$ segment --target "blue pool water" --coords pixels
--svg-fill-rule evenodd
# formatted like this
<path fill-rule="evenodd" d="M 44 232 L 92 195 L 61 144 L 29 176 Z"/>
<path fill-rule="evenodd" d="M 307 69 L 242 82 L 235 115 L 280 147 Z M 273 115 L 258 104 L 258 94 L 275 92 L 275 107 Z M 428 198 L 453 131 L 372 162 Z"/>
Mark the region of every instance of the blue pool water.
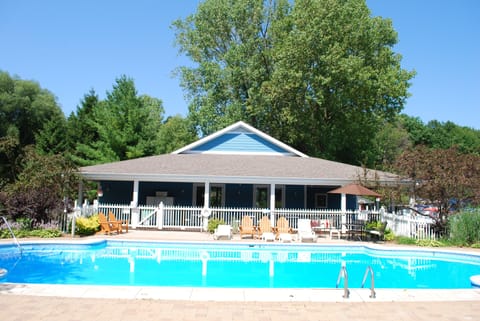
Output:
<path fill-rule="evenodd" d="M 215 287 L 244 288 L 335 288 L 342 263 L 347 267 L 350 288 L 360 288 L 367 267 L 372 266 L 376 288 L 409 288 L 448 289 L 471 288 L 469 277 L 480 274 L 480 256 L 468 254 L 463 255 L 437 251 L 382 250 L 361 246 L 322 246 L 266 244 L 209 244 L 109 241 L 102 241 L 89 244 L 24 244 L 22 256 L 16 246 L 0 245 L 0 267 L 7 270 L 0 282 L 21 283 L 112 285 Z M 371 283 L 368 276 L 366 287 Z"/>

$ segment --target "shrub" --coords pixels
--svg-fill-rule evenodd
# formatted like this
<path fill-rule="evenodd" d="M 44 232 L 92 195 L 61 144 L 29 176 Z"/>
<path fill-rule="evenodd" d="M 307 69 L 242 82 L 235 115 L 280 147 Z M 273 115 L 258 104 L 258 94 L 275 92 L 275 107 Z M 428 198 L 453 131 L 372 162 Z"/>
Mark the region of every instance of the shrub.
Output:
<path fill-rule="evenodd" d="M 225 224 L 225 223 L 222 219 L 212 218 L 213 219 L 209 219 L 208 223 L 208 227 L 207 228 L 210 233 L 213 233 L 218 226 L 219 225 Z"/>
<path fill-rule="evenodd" d="M 399 244 L 406 245 L 415 245 L 416 243 L 416 239 L 404 236 L 399 236 L 396 238 L 396 242 Z"/>
<path fill-rule="evenodd" d="M 395 236 L 392 230 L 388 228 L 386 228 L 384 232 L 384 240 L 387 241 L 391 241 L 395 239 Z"/>
<path fill-rule="evenodd" d="M 461 212 L 455 215 L 452 215 L 449 219 L 450 240 L 454 245 L 461 246 L 470 246 L 477 243 L 480 243 L 480 210 L 478 207 L 477 209 Z"/>
<path fill-rule="evenodd" d="M 100 225 L 98 219 L 98 215 L 93 215 L 89 217 L 78 217 L 75 222 L 75 234 L 83 236 L 92 235 L 96 233 L 99 229 Z"/>
<path fill-rule="evenodd" d="M 427 239 L 423 239 L 421 240 L 417 240 L 415 244 L 419 246 L 437 247 L 442 247 L 446 245 L 441 242 L 442 241 Z"/>
<path fill-rule="evenodd" d="M 29 232 L 29 236 L 33 237 L 48 238 L 61 237 L 63 234 L 60 230 L 56 229 L 34 229 Z"/>

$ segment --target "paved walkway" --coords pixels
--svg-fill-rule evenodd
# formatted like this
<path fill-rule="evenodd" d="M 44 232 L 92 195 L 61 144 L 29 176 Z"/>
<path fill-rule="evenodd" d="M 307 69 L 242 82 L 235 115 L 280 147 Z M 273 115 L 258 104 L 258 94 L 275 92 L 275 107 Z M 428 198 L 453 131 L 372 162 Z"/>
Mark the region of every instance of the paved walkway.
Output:
<path fill-rule="evenodd" d="M 347 321 L 376 320 L 380 321 L 399 320 L 411 321 L 436 320 L 479 320 L 480 312 L 480 302 L 433 302 L 429 303 L 421 302 L 339 303 L 265 302 L 213 302 L 150 300 L 96 299 L 89 298 L 81 299 L 57 297 L 25 296 L 16 296 L 0 295 L 0 318 L 4 321 L 34 321 L 52 321 L 97 320 L 101 321 L 112 320 L 118 321 L 129 320 L 146 321 L 150 320 L 165 321 L 192 321 L 209 320 L 213 321 L 238 320 L 259 321 L 324 320 Z"/>
<path fill-rule="evenodd" d="M 353 291 L 349 299 L 342 299 L 342 290 L 289 290 L 285 291 L 271 290 L 268 295 L 261 289 L 242 290 L 241 294 L 230 289 L 216 290 L 204 289 L 105 287 L 44 286 L 14 286 L 2 285 L 0 289 L 0 321 L 22 320 L 118 320 L 259 320 L 263 321 L 306 320 L 480 320 L 480 290 L 440 291 L 377 291 L 377 299 L 368 299 L 368 290 L 363 289 Z M 128 233 L 110 237 L 116 239 L 204 241 L 211 240 L 211 236 L 205 233 L 132 231 Z M 95 236 L 88 238 L 74 238 L 75 242 L 105 237 Z M 321 239 L 320 243 L 341 242 L 345 241 Z M 243 240 L 240 242 L 252 242 L 252 240 Z M 72 240 L 66 237 L 63 241 Z"/>

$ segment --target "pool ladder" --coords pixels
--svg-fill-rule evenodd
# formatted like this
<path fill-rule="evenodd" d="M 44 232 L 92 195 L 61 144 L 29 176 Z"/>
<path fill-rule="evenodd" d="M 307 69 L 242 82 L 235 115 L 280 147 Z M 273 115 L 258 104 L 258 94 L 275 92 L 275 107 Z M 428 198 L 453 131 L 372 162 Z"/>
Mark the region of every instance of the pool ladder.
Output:
<path fill-rule="evenodd" d="M 367 279 L 369 273 L 370 271 L 370 278 L 371 282 L 370 289 L 371 293 L 369 297 L 372 298 L 376 298 L 376 294 L 374 288 L 374 273 L 372 268 L 370 267 L 372 266 L 368 266 L 366 269 L 361 286 L 363 288 Z"/>
<path fill-rule="evenodd" d="M 20 252 L 21 255 L 23 251 L 21 246 L 14 234 L 13 230 L 12 230 L 10 225 L 4 216 L 1 216 L 1 217 L 6 225 L 11 234 L 15 244 L 16 244 Z"/>
<path fill-rule="evenodd" d="M 346 265 L 342 263 L 337 279 L 336 287 L 337 289 L 339 285 L 342 278 L 344 279 L 344 293 L 343 298 L 349 298 L 350 290 L 349 292 L 348 285 L 348 273 L 346 267 Z M 371 292 L 369 297 L 372 298 L 376 298 L 376 294 L 374 288 L 374 274 L 373 270 L 370 265 L 366 269 L 361 286 L 363 288 L 367 279 L 367 278 L 370 273 L 370 277 L 371 283 L 370 290 Z"/>
<path fill-rule="evenodd" d="M 338 288 L 339 285 L 342 278 L 343 276 L 344 280 L 344 293 L 343 298 L 349 298 L 350 290 L 349 292 L 348 285 L 348 273 L 346 267 L 346 266 L 343 262 L 337 278 L 336 288 Z"/>

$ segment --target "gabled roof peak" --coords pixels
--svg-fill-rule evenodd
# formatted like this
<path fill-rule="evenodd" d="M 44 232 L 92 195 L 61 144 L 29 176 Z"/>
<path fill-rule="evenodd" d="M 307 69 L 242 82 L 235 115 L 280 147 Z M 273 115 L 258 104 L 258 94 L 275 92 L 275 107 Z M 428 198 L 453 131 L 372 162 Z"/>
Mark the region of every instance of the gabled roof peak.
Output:
<path fill-rule="evenodd" d="M 242 121 L 239 121 L 235 123 L 184 147 L 172 152 L 172 154 L 190 154 L 194 153 L 213 154 L 238 154 L 277 155 L 304 157 L 308 157 L 308 156 L 280 141 L 270 136 L 248 124 Z M 211 144 L 220 143 L 222 136 L 225 140 L 228 135 L 233 135 L 234 134 L 246 135 L 252 138 L 250 141 L 254 141 L 259 145 L 261 144 L 268 145 L 268 150 L 251 149 L 236 145 L 229 146 L 229 149 L 213 149 Z"/>

